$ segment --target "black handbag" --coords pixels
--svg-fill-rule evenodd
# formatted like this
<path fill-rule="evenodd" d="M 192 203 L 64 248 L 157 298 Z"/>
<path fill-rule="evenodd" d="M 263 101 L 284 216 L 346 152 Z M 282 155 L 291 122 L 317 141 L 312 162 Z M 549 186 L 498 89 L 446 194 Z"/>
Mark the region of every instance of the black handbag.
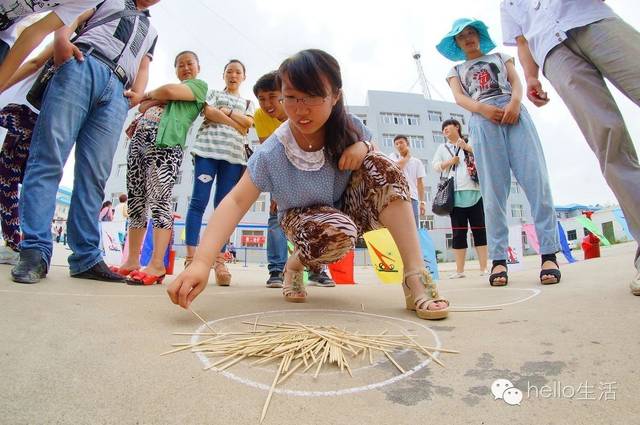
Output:
<path fill-rule="evenodd" d="M 46 89 L 50 81 L 57 69 L 53 62 L 53 57 L 47 61 L 42 70 L 34 82 L 33 86 L 31 87 L 26 96 L 27 101 L 34 107 L 39 110 L 41 109 L 42 103 Z M 121 10 L 110 15 L 103 19 L 91 24 L 86 25 L 84 28 L 77 32 L 77 34 L 71 41 L 73 44 L 81 35 L 94 28 L 114 20 L 130 16 L 145 16 L 143 12 L 136 10 Z"/>
<path fill-rule="evenodd" d="M 451 172 L 455 172 L 456 164 L 448 171 L 446 177 L 441 174 L 436 193 L 432 205 L 432 210 L 434 214 L 441 216 L 449 216 L 454 207 L 454 200 L 455 182 L 454 177 Z M 458 149 L 455 156 L 457 156 L 459 149 Z"/>

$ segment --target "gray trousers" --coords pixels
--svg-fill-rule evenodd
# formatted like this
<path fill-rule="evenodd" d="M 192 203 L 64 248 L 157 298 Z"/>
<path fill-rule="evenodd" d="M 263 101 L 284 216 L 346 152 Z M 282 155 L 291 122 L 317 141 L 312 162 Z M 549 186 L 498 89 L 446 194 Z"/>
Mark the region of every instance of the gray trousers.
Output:
<path fill-rule="evenodd" d="M 628 224 L 630 232 L 636 241 L 640 242 L 640 164 L 631 138 L 619 109 L 605 82 L 605 78 L 640 107 L 640 34 L 635 29 L 619 18 L 609 18 L 569 31 L 567 40 L 552 50 L 547 57 L 544 66 L 544 73 L 569 109 L 598 160 L 603 176 L 617 198 Z"/>

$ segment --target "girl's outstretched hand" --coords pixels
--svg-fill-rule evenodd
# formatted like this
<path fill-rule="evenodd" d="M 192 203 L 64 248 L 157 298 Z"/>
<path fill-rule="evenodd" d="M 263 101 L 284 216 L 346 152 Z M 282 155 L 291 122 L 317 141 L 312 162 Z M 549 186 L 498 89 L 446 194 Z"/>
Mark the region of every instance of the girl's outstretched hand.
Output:
<path fill-rule="evenodd" d="M 366 143 L 361 142 L 357 142 L 347 147 L 341 156 L 337 167 L 341 170 L 356 170 L 361 167 L 365 157 L 368 152 L 368 147 Z"/>
<path fill-rule="evenodd" d="M 201 261 L 195 259 L 169 286 L 167 290 L 169 296 L 172 302 L 186 309 L 190 306 L 191 302 L 204 290 L 207 285 L 211 267 Z"/>

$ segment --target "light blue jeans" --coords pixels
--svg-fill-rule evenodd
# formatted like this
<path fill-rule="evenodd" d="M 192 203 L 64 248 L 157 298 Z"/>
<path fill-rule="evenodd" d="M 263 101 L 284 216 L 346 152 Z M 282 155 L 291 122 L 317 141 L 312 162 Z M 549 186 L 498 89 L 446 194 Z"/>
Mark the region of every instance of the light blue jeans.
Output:
<path fill-rule="evenodd" d="M 511 171 L 523 190 L 530 204 L 535 227 L 540 246 L 541 254 L 551 254 L 560 250 L 555 213 L 543 150 L 535 127 L 525 107 L 521 105 L 521 110 L 518 122 L 514 125 L 497 125 L 475 112 L 469 121 L 470 139 L 474 152 L 483 200 L 490 258 L 494 260 L 503 260 L 507 258 L 508 236 L 507 203 L 511 185 Z M 510 100 L 510 95 L 487 100 L 487 103 L 504 108 Z"/>
<path fill-rule="evenodd" d="M 288 252 L 287 247 L 287 239 L 279 223 L 277 214 L 270 214 L 268 221 L 267 246 L 268 272 L 283 272 L 287 261 Z"/>
<path fill-rule="evenodd" d="M 128 109 L 128 100 L 123 96 L 124 86 L 103 63 L 88 55 L 82 63 L 72 58 L 62 65 L 49 83 L 38 120 L 33 134 L 28 162 L 21 190 L 19 210 L 24 239 L 20 245 L 21 249 L 37 249 L 48 265 L 52 254 L 51 223 L 55 210 L 57 189 L 63 174 L 63 168 L 75 143 L 75 158 L 74 183 L 67 223 L 68 242 L 72 252 L 68 259 L 72 275 L 88 270 L 103 259 L 99 245 L 100 239 L 98 216 L 104 196 L 104 187 L 111 170 L 113 158 Z"/>

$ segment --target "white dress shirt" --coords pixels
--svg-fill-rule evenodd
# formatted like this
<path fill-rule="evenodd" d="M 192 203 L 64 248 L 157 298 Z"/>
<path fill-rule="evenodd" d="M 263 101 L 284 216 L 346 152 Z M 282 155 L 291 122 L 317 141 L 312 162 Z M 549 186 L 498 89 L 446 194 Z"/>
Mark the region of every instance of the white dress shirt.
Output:
<path fill-rule="evenodd" d="M 540 68 L 543 69 L 545 59 L 551 50 L 566 39 L 569 30 L 587 25 L 600 20 L 617 16 L 609 6 L 605 4 L 603 0 L 501 0 L 501 12 L 503 39 L 504 44 L 510 46 L 516 46 L 516 37 L 523 35 L 527 40 L 534 59 Z"/>

